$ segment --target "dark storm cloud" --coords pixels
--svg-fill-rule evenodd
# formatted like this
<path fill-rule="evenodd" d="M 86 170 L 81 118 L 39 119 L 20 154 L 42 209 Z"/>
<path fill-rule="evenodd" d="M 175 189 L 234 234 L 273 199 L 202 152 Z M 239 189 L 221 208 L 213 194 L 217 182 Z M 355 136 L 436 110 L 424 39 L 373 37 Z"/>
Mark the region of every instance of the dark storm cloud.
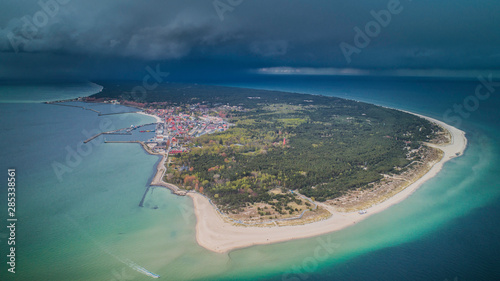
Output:
<path fill-rule="evenodd" d="M 35 52 L 53 52 L 100 55 L 110 55 L 151 59 L 165 59 L 185 57 L 193 47 L 205 44 L 216 44 L 221 40 L 225 40 L 224 29 L 215 26 L 216 22 L 212 14 L 207 17 L 195 10 L 190 10 L 181 5 L 167 5 L 163 2 L 150 1 L 146 4 L 135 1 L 102 1 L 70 1 L 62 4 L 55 0 L 42 2 L 51 4 L 46 6 L 35 3 L 30 3 L 39 10 L 14 18 L 8 22 L 7 27 L 2 32 L 2 51 Z M 26 5 L 31 1 L 26 1 L 22 3 Z"/>
<path fill-rule="evenodd" d="M 98 72 L 115 71 L 119 67 L 130 66 L 155 61 L 178 65 L 185 62 L 201 61 L 206 67 L 231 64 L 236 68 L 254 68 L 278 66 L 352 68 L 496 68 L 500 62 L 499 11 L 499 1 L 468 1 L 464 0 L 422 1 L 399 0 L 400 12 L 392 15 L 390 20 L 362 47 L 355 45 L 356 27 L 365 32 L 366 25 L 375 20 L 372 13 L 387 9 L 392 0 L 333 1 L 329 0 L 277 0 L 273 1 L 255 0 L 200 0 L 196 1 L 174 0 L 131 1 L 63 0 L 20 1 L 6 0 L 0 5 L 0 75 L 5 77 L 30 65 L 30 71 L 37 72 L 47 69 L 48 73 L 62 72 L 71 76 Z M 343 42 L 357 49 L 350 57 L 349 63 L 339 45 Z"/>

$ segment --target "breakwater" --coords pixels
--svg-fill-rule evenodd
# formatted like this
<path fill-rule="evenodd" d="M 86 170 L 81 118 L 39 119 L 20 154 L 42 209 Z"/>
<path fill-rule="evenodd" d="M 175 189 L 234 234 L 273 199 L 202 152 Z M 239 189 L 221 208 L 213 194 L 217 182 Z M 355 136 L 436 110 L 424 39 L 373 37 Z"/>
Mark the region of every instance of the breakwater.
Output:
<path fill-rule="evenodd" d="M 132 127 L 118 129 L 110 131 L 104 132 L 99 133 L 91 137 L 84 141 L 85 144 L 89 142 L 102 135 L 132 135 L 132 131 L 142 127 L 157 124 L 155 123 L 150 123 L 146 124 Z M 105 141 L 105 143 L 142 143 L 139 141 Z"/>
<path fill-rule="evenodd" d="M 67 102 L 74 102 L 89 103 L 87 102 L 80 101 L 76 99 L 70 99 L 72 100 L 53 101 L 43 102 L 46 104 L 61 106 L 71 107 L 84 109 L 85 110 L 89 110 L 94 112 L 98 114 L 98 116 L 112 115 L 125 114 L 142 112 L 143 110 L 139 108 L 127 106 L 123 106 L 126 107 L 138 109 L 135 111 L 122 112 L 102 113 L 103 112 L 88 107 L 77 105 L 64 104 Z"/>

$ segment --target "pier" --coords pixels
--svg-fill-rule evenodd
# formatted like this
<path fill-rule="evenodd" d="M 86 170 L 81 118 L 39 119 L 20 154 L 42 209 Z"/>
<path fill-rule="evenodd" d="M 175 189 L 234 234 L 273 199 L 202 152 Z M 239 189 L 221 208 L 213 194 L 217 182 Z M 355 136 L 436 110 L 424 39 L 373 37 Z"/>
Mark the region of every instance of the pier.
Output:
<path fill-rule="evenodd" d="M 151 187 L 152 186 L 148 186 L 144 194 L 143 195 L 143 196 L 139 204 L 139 207 L 143 207 L 144 202 L 147 194 L 149 191 Z"/>
<path fill-rule="evenodd" d="M 125 112 L 109 113 L 99 113 L 99 116 L 112 115 L 122 114 L 131 113 L 135 113 L 142 112 L 142 109 L 141 111 L 137 111 Z"/>
<path fill-rule="evenodd" d="M 104 133 L 100 133 L 88 139 L 83 142 L 85 144 L 89 142 L 103 134 Z"/>
<path fill-rule="evenodd" d="M 139 207 L 143 207 L 144 202 L 147 194 L 149 192 L 150 188 L 155 186 L 162 187 L 169 189 L 174 194 L 180 196 L 186 196 L 188 192 L 189 191 L 182 190 L 178 187 L 175 185 L 167 183 L 163 180 L 166 170 L 165 164 L 168 159 L 168 151 L 163 157 L 159 163 L 158 163 L 155 176 L 152 179 L 141 200 L 139 204 Z"/>
<path fill-rule="evenodd" d="M 142 127 L 157 124 L 155 123 L 149 123 L 147 124 L 141 125 L 133 127 L 123 128 L 110 131 L 106 132 L 102 132 L 95 135 L 84 141 L 85 144 L 93 140 L 101 135 L 132 135 L 132 131 Z M 104 143 L 142 143 L 139 141 L 107 141 Z M 119 132 L 121 131 L 126 131 L 124 132 Z"/>
<path fill-rule="evenodd" d="M 104 133 L 102 134 L 113 135 L 132 135 L 132 133 L 125 133 L 113 132 L 115 133 L 111 132 L 113 133 Z"/>
<path fill-rule="evenodd" d="M 70 100 L 69 101 L 65 101 L 47 102 L 44 103 L 48 104 L 62 106 L 72 107 L 77 108 L 81 108 L 85 110 L 89 110 L 98 113 L 98 115 L 102 115 L 102 113 L 94 109 L 89 108 L 82 106 L 73 105 L 63 104 L 63 102 L 76 101 L 78 100 Z"/>
<path fill-rule="evenodd" d="M 125 129 L 122 128 L 122 129 L 115 130 L 106 132 L 102 132 L 95 135 L 88 139 L 83 142 L 85 144 L 89 142 L 102 135 L 107 134 L 121 134 L 125 135 L 130 134 L 131 136 L 131 133 L 116 133 L 118 132 Z"/>
<path fill-rule="evenodd" d="M 106 141 L 103 143 L 142 143 L 139 141 Z"/>
<path fill-rule="evenodd" d="M 45 104 L 46 104 L 71 107 L 84 109 L 85 110 L 89 110 L 94 112 L 98 114 L 98 116 L 113 115 L 122 114 L 135 113 L 142 112 L 142 109 L 138 108 L 137 109 L 136 111 L 124 112 L 103 113 L 97 110 L 83 106 L 75 105 L 63 104 L 66 102 L 75 102 L 90 103 L 88 102 L 81 101 L 77 99 L 73 99 L 71 100 L 53 101 L 45 102 Z M 137 108 L 135 107 L 125 106 L 123 105 L 121 106 L 132 108 Z"/>
<path fill-rule="evenodd" d="M 163 180 L 166 170 L 165 164 L 168 158 L 168 151 L 163 157 L 159 164 L 158 163 L 156 175 L 154 176 L 150 183 L 150 186 L 158 186 L 167 188 L 173 192 L 175 194 L 181 196 L 185 196 L 187 193 L 187 191 L 181 189 L 175 185 L 167 183 Z"/>
<path fill-rule="evenodd" d="M 162 157 L 158 164 L 156 168 L 156 172 L 154 176 L 151 180 L 142 197 L 139 203 L 139 207 L 143 207 L 147 195 L 151 188 L 156 186 L 166 188 L 170 190 L 174 194 L 180 196 L 186 196 L 188 192 L 179 188 L 175 185 L 167 183 L 163 181 L 167 168 L 166 170 L 165 164 L 168 160 L 168 151 L 162 154 L 151 151 L 149 147 L 142 141 L 135 141 L 104 141 L 104 143 L 139 143 L 147 153 L 155 155 L 161 155 Z M 139 128 L 145 126 L 157 124 L 158 123 L 151 123 L 129 128 L 125 128 L 107 132 L 100 133 L 85 141 L 86 143 L 96 138 L 101 135 L 106 134 L 122 134 L 120 135 L 130 134 L 131 131 Z M 119 133 L 119 131 L 123 131 L 124 130 L 128 133 Z"/>

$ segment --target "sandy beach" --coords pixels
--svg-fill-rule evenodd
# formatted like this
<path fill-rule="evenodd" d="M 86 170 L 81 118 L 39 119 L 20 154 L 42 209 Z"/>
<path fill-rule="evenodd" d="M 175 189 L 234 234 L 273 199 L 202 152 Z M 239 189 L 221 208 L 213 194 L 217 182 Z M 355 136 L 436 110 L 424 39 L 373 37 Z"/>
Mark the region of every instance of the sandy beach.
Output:
<path fill-rule="evenodd" d="M 443 158 L 437 163 L 422 177 L 394 196 L 382 202 L 367 209 L 367 213 L 362 215 L 357 212 L 345 213 L 338 212 L 328 205 L 320 204 L 332 213 L 331 217 L 325 220 L 303 225 L 275 227 L 250 227 L 236 226 L 223 221 L 221 217 L 204 196 L 196 193 L 187 193 L 194 201 L 195 214 L 197 218 L 196 229 L 196 238 L 198 243 L 205 248 L 214 252 L 223 253 L 239 248 L 248 247 L 254 245 L 268 244 L 296 239 L 311 237 L 332 232 L 345 228 L 361 221 L 372 215 L 380 212 L 402 201 L 413 193 L 425 182 L 436 175 L 442 168 L 444 163 L 463 154 L 467 144 L 464 132 L 443 122 L 424 116 L 408 112 L 438 124 L 450 132 L 451 136 L 451 143 L 442 146 L 429 145 L 441 149 L 444 153 Z"/>
<path fill-rule="evenodd" d="M 138 112 L 136 113 L 144 115 L 155 118 L 157 123 L 162 121 L 160 117 L 154 115 L 148 114 L 144 112 Z"/>

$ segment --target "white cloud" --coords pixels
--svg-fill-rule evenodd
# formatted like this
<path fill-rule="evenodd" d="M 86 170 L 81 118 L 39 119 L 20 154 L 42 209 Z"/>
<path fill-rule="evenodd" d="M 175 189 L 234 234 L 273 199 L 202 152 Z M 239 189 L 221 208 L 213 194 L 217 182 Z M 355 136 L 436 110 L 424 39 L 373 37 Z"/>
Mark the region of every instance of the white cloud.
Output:
<path fill-rule="evenodd" d="M 262 68 L 252 71 L 259 74 L 276 75 L 320 75 L 343 76 L 382 76 L 405 77 L 415 77 L 438 78 L 451 78 L 474 79 L 481 75 L 490 74 L 496 78 L 500 78 L 500 71 L 496 70 L 465 70 L 443 69 L 397 69 L 377 70 L 346 68 L 323 68 L 301 67 L 272 67 L 268 68 Z"/>

